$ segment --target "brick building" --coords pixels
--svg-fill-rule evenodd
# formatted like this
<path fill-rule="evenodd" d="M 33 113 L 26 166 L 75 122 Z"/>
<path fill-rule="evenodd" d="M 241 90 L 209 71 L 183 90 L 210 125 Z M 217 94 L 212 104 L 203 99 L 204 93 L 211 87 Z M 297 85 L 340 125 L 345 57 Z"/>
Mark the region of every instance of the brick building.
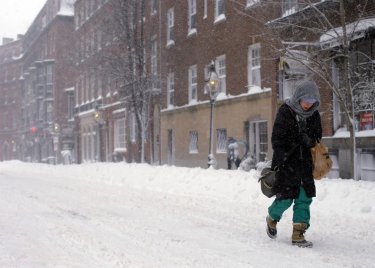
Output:
<path fill-rule="evenodd" d="M 20 158 L 21 142 L 20 135 L 21 99 L 22 87 L 23 83 L 22 76 L 22 36 L 19 35 L 17 41 L 9 38 L 3 38 L 0 48 L 0 115 L 0 159 L 1 161 Z"/>
<path fill-rule="evenodd" d="M 56 0 L 48 0 L 26 32 L 22 42 L 23 48 L 22 52 L 23 74 L 24 81 L 22 111 L 22 143 L 23 149 L 22 160 L 53 163 L 61 161 L 62 152 L 71 152 L 74 148 L 73 123 L 70 117 L 72 113 L 71 96 L 70 92 L 75 79 L 73 26 L 74 14 L 71 0 L 60 1 Z"/>
<path fill-rule="evenodd" d="M 120 60 L 120 56 L 116 57 L 118 51 L 126 55 L 128 51 L 120 47 L 124 44 L 119 41 L 118 32 L 114 10 L 117 1 L 98 1 L 78 0 L 75 4 L 75 14 L 76 64 L 78 72 L 75 84 L 75 114 L 76 130 L 77 162 L 110 161 L 136 161 L 133 154 L 135 129 L 134 118 L 126 102 L 127 97 L 122 94 L 122 89 L 126 82 L 118 76 L 116 71 L 111 68 L 115 61 Z"/>
<path fill-rule="evenodd" d="M 160 162 L 182 166 L 195 166 L 206 167 L 210 141 L 210 100 L 204 90 L 208 73 L 208 66 L 213 61 L 220 79 L 220 86 L 213 110 L 213 151 L 219 168 L 227 168 L 227 141 L 229 137 L 248 142 L 251 156 L 258 162 L 271 157 L 270 137 L 275 109 L 273 94 L 277 80 L 276 72 L 277 62 L 271 59 L 271 54 L 260 34 L 260 28 L 265 26 L 256 23 L 247 17 L 261 11 L 254 1 L 195 1 L 160 1 L 161 37 L 157 39 L 160 50 L 162 93 L 160 116 Z M 272 16 L 272 8 L 268 15 Z"/>

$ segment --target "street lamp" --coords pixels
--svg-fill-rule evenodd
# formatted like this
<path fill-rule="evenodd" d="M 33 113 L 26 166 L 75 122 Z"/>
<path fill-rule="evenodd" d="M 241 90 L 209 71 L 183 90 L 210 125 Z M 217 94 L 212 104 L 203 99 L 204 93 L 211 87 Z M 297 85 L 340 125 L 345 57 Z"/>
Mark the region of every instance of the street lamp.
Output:
<path fill-rule="evenodd" d="M 210 102 L 210 134 L 208 162 L 208 167 L 211 168 L 215 168 L 216 166 L 216 160 L 212 152 L 213 144 L 213 110 L 217 95 L 218 95 L 219 82 L 219 78 L 215 70 L 215 65 L 213 61 L 212 61 L 209 67 L 209 71 L 208 76 L 206 80 L 205 93 L 209 94 Z"/>

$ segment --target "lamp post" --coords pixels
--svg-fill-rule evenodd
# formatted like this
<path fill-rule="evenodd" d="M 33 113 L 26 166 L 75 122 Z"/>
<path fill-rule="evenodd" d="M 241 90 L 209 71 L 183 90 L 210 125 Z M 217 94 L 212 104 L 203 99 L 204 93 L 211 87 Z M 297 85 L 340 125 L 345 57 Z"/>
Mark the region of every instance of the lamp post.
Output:
<path fill-rule="evenodd" d="M 208 76 L 206 80 L 205 93 L 209 94 L 210 102 L 210 133 L 209 140 L 210 138 L 209 144 L 208 165 L 209 168 L 215 168 L 216 166 L 216 160 L 212 152 L 213 146 L 213 112 L 214 106 L 218 93 L 219 83 L 219 79 L 215 69 L 215 65 L 212 61 L 209 67 L 209 71 Z"/>

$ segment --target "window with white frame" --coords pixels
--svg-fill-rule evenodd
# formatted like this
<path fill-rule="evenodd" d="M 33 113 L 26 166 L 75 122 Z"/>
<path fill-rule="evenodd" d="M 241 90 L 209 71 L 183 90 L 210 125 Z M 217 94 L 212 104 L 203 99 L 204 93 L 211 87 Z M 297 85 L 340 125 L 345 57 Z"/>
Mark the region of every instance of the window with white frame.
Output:
<path fill-rule="evenodd" d="M 267 155 L 268 148 L 268 144 L 267 121 L 260 120 L 258 121 L 251 121 L 249 125 L 249 152 L 252 157 L 257 161 L 255 162 L 263 161 L 266 159 Z"/>
<path fill-rule="evenodd" d="M 189 152 L 190 154 L 194 154 L 198 153 L 198 132 L 194 130 L 195 131 L 189 131 Z"/>
<path fill-rule="evenodd" d="M 153 39 L 151 45 L 151 73 L 154 81 L 157 77 L 157 47 L 157 43 L 156 39 Z"/>
<path fill-rule="evenodd" d="M 189 103 L 197 101 L 197 65 L 194 65 L 189 68 Z"/>
<path fill-rule="evenodd" d="M 191 31 L 196 29 L 196 0 L 188 0 L 189 8 L 188 12 L 189 24 L 189 33 L 191 33 Z"/>
<path fill-rule="evenodd" d="M 129 122 L 130 139 L 130 141 L 133 143 L 137 142 L 136 141 L 137 131 L 137 127 L 135 114 L 133 111 L 130 115 Z"/>
<path fill-rule="evenodd" d="M 290 15 L 298 11 L 298 0 L 283 0 L 282 11 L 282 17 Z"/>
<path fill-rule="evenodd" d="M 225 0 L 215 0 L 215 21 L 219 20 L 221 17 L 225 18 Z"/>
<path fill-rule="evenodd" d="M 170 8 L 167 13 L 167 46 L 170 45 L 174 44 L 174 8 Z"/>
<path fill-rule="evenodd" d="M 119 118 L 121 119 L 116 119 L 114 123 L 114 131 L 115 147 L 115 151 L 125 151 L 126 149 L 126 145 L 125 126 L 125 118 Z"/>
<path fill-rule="evenodd" d="M 216 153 L 226 153 L 227 141 L 227 130 L 223 128 L 219 128 L 221 129 L 217 129 L 216 149 Z"/>
<path fill-rule="evenodd" d="M 261 48 L 260 43 L 257 43 L 250 46 L 249 45 L 248 56 L 248 81 L 249 87 L 256 86 L 261 86 Z"/>
<path fill-rule="evenodd" d="M 167 83 L 167 103 L 168 107 L 173 107 L 174 105 L 174 73 L 170 73 L 168 74 Z"/>
<path fill-rule="evenodd" d="M 222 56 L 217 57 L 216 62 L 216 70 L 220 81 L 219 86 L 220 84 L 219 93 L 223 93 L 226 94 L 226 56 L 224 55 L 220 55 Z"/>
<path fill-rule="evenodd" d="M 260 2 L 260 0 L 247 0 L 246 5 L 246 7 L 249 7 L 256 4 Z"/>

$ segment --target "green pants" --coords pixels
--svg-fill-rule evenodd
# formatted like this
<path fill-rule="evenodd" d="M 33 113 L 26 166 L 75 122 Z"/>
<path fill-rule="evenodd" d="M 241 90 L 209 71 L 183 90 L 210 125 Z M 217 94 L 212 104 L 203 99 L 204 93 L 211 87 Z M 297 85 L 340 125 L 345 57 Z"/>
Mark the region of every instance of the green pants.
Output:
<path fill-rule="evenodd" d="M 283 213 L 291 206 L 294 200 L 293 213 L 293 223 L 306 223 L 309 227 L 310 217 L 310 206 L 312 202 L 312 198 L 306 196 L 306 193 L 302 186 L 300 189 L 299 195 L 297 199 L 282 199 L 280 200 L 276 199 L 268 209 L 269 216 L 273 219 L 277 221 L 281 219 Z"/>

